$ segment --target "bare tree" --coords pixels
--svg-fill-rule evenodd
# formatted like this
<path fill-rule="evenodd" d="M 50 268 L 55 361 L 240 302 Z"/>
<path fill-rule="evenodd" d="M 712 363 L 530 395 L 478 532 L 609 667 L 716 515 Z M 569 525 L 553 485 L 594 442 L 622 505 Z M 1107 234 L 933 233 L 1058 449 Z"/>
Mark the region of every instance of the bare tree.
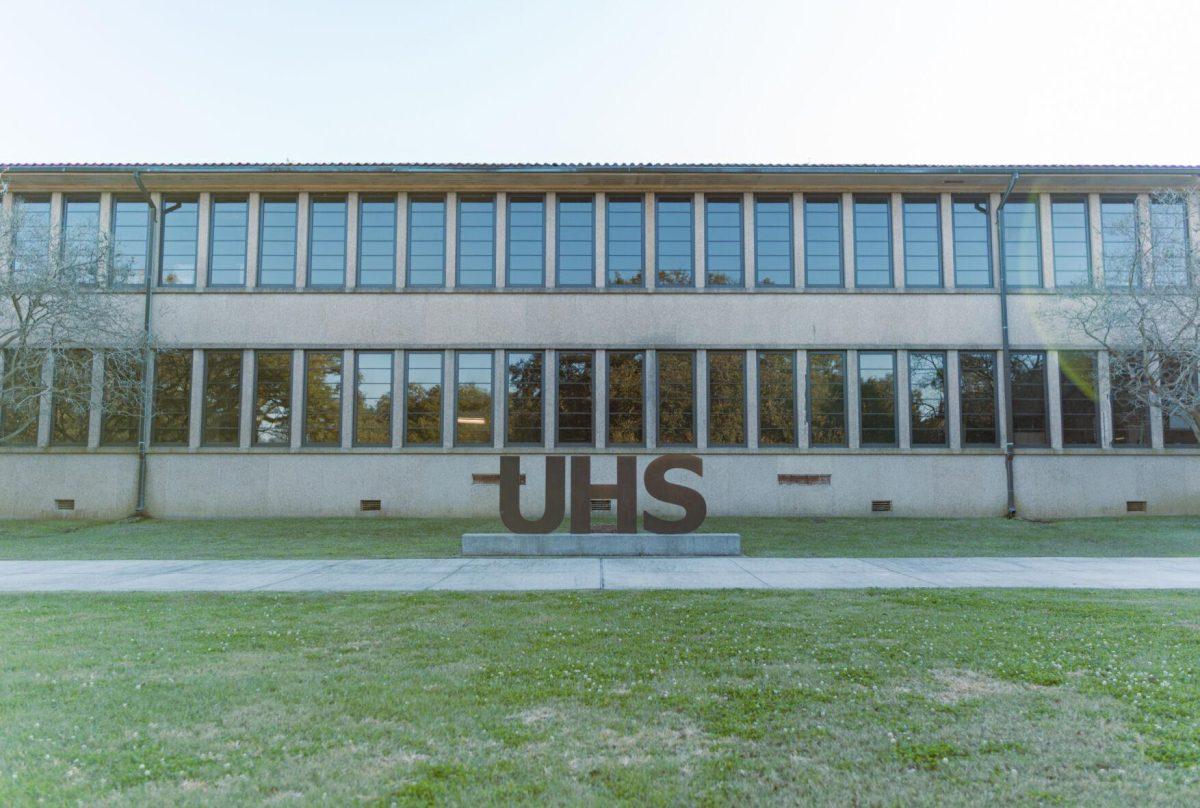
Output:
<path fill-rule="evenodd" d="M 96 220 L 77 228 L 52 227 L 49 203 L 17 197 L 5 201 L 6 189 L 0 176 L 0 215 L 0 444 L 35 443 L 42 400 L 53 400 L 55 422 L 71 439 L 86 438 L 88 412 L 93 400 L 93 363 L 102 363 L 104 379 L 101 407 L 106 419 L 140 419 L 142 367 L 146 342 L 138 307 L 131 296 L 114 293 L 108 286 L 113 274 L 123 269 L 110 260 L 109 240 L 100 233 Z"/>
<path fill-rule="evenodd" d="M 1084 334 L 1110 355 L 1111 382 L 1114 399 L 1127 405 L 1146 406 L 1153 401 L 1170 417 L 1186 425 L 1200 442 L 1200 275 L 1197 271 L 1197 258 L 1188 246 L 1193 236 L 1187 210 L 1199 210 L 1200 192 L 1190 189 L 1154 192 L 1149 217 L 1139 216 L 1135 206 L 1104 223 L 1103 282 L 1070 290 L 1071 303 L 1062 314 L 1070 330 Z"/>

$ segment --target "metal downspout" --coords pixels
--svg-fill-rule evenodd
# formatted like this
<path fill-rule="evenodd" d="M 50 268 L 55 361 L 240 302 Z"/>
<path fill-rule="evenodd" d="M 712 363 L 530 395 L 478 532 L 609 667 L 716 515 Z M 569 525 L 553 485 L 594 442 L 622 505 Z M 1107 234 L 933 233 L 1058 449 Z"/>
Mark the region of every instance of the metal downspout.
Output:
<path fill-rule="evenodd" d="M 150 258 L 145 275 L 144 298 L 144 340 L 142 370 L 142 415 L 138 449 L 137 494 L 135 516 L 146 517 L 147 457 L 151 436 L 153 405 L 153 387 L 151 375 L 152 351 L 150 338 L 152 319 L 152 294 L 154 282 L 158 272 L 159 252 L 157 247 L 158 225 L 158 211 L 153 199 L 141 180 L 140 171 L 134 171 L 132 177 L 148 205 L 150 213 L 150 236 L 149 240 Z"/>
<path fill-rule="evenodd" d="M 1020 175 L 1018 171 L 1013 171 L 1007 187 L 994 213 L 997 228 L 1000 272 L 1000 308 L 1002 351 L 1002 370 L 1004 382 L 1004 402 L 1005 436 L 1004 444 L 1007 504 L 1007 517 L 1013 519 L 1016 515 L 1014 463 L 1013 406 L 1008 307 L 1008 283 L 1006 265 L 1004 258 L 1004 229 L 1002 211 Z"/>

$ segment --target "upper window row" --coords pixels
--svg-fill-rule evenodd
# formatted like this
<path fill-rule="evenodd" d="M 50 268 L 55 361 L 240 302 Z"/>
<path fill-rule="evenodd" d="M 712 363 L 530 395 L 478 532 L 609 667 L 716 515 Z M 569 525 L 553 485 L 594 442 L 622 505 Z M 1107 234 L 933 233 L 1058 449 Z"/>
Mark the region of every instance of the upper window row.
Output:
<path fill-rule="evenodd" d="M 792 196 L 756 195 L 747 213 L 741 196 L 707 195 L 699 221 L 693 196 L 652 195 L 655 284 L 660 287 L 691 287 L 696 285 L 697 250 L 703 250 L 706 287 L 745 287 L 745 250 L 753 248 L 754 284 L 760 287 L 795 287 L 796 250 L 802 249 L 805 287 L 843 288 L 846 284 L 845 252 L 852 243 L 854 286 L 869 288 L 895 287 L 895 252 L 902 256 L 905 287 L 934 288 L 945 286 L 941 197 L 902 195 L 898 217 L 893 216 L 891 196 L 854 195 L 848 212 L 840 195 L 804 195 L 801 242 L 797 246 Z M 399 217 L 395 195 L 359 197 L 357 245 L 349 245 L 348 198 L 313 194 L 309 199 L 306 266 L 299 265 L 300 212 L 298 198 L 263 196 L 257 221 L 258 287 L 295 287 L 298 269 L 305 269 L 308 287 L 345 287 L 349 250 L 356 249 L 358 287 L 395 287 L 399 222 L 405 222 L 406 285 L 439 288 L 447 284 L 448 210 L 445 196 L 411 194 L 405 217 Z M 1152 199 L 1146 223 L 1140 222 L 1135 197 L 1101 196 L 1099 207 L 1099 261 L 1106 285 L 1185 285 L 1192 276 L 1187 205 L 1181 201 Z M 603 256 L 606 286 L 641 287 L 647 283 L 647 197 L 610 194 L 604 199 Z M 458 194 L 455 213 L 455 286 L 487 288 L 497 285 L 497 197 L 489 194 Z M 596 200 L 590 195 L 561 194 L 555 201 L 554 251 L 557 287 L 593 287 L 598 253 Z M 507 287 L 546 286 L 547 212 L 543 195 L 509 194 L 504 244 Z M 948 217 L 955 287 L 992 288 L 994 281 L 991 231 L 987 197 L 953 195 Z M 213 196 L 208 233 L 208 286 L 245 287 L 251 247 L 249 199 Z M 1057 287 L 1092 283 L 1092 226 L 1087 198 L 1055 195 L 1049 198 L 1050 247 Z M 1010 198 L 1000 216 L 1001 261 L 1011 287 L 1041 287 L 1043 235 L 1038 197 Z M 200 230 L 197 198 L 164 198 L 162 212 L 160 285 L 187 286 L 196 284 Z M 112 268 L 123 283 L 142 284 L 149 261 L 150 217 L 146 202 L 117 197 L 112 211 Z M 101 218 L 99 198 L 67 196 L 63 212 L 64 244 L 94 242 Z M 16 239 L 32 242 L 49 233 L 51 214 L 49 197 L 21 196 Z"/>

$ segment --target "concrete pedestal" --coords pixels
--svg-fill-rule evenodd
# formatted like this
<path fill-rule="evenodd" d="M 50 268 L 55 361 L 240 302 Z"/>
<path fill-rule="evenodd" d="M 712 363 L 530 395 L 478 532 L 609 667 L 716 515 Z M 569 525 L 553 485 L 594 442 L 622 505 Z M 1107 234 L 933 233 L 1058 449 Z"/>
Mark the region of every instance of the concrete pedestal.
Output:
<path fill-rule="evenodd" d="M 558 533 L 549 534 L 469 533 L 462 536 L 462 556 L 652 556 L 675 557 L 698 556 L 736 556 L 741 554 L 740 533 L 713 533 L 670 535 L 640 533 L 634 534 L 595 533 L 589 534 Z"/>

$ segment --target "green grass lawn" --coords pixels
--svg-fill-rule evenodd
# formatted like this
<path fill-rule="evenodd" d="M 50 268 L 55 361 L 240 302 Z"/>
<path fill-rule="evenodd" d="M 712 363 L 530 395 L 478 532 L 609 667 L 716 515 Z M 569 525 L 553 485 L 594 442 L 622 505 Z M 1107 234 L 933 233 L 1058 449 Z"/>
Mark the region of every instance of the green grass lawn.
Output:
<path fill-rule="evenodd" d="M 241 804 L 258 802 L 507 805 L 535 802 L 563 804 L 917 804 L 940 803 L 1195 804 L 1200 785 L 1200 599 L 1192 593 L 895 591 L 799 593 L 702 592 L 487 595 L 23 595 L 0 598 L 0 804 Z"/>
<path fill-rule="evenodd" d="M 0 559 L 158 558 L 280 558 L 439 557 L 459 555 L 459 538 L 464 531 L 501 531 L 498 519 L 286 519 L 91 522 L 67 520 L 0 522 Z M 800 518 L 713 517 L 707 520 L 703 530 L 741 532 L 745 554 L 763 556 L 938 556 L 988 555 L 1157 556 L 1200 555 L 1200 517 L 1107 518 L 1035 522 L 1002 519 Z"/>

